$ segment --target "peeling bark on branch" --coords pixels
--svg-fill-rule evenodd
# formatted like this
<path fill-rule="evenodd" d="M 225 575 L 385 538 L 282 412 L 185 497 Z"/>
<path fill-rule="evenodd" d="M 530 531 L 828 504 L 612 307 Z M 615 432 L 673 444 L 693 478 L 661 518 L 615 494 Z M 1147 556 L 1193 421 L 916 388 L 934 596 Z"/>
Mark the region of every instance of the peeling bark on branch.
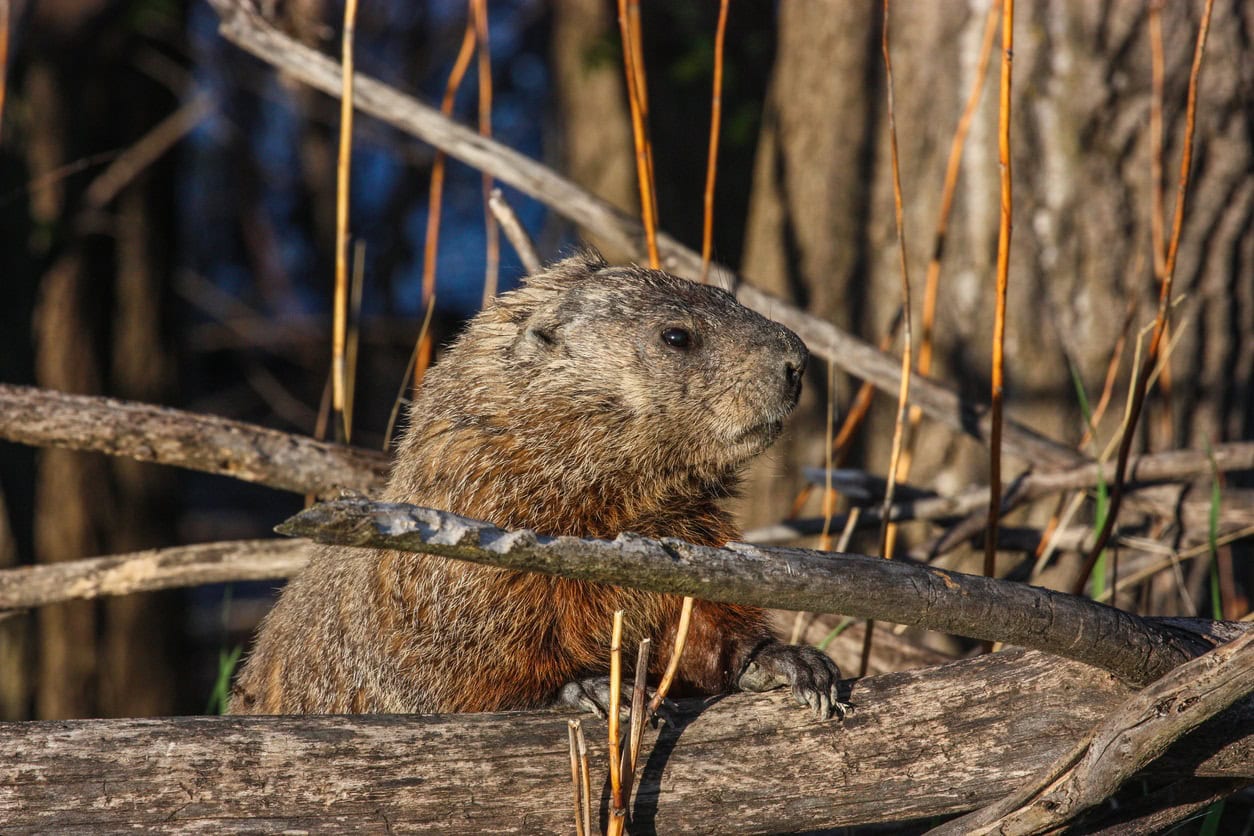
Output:
<path fill-rule="evenodd" d="M 344 487 L 367 493 L 379 490 L 387 477 L 388 463 L 383 454 L 332 444 L 232 420 L 110 398 L 72 395 L 29 387 L 0 384 L 0 439 L 36 446 L 87 450 L 218 474 L 283 490 L 331 497 Z"/>
<path fill-rule="evenodd" d="M 314 538 L 319 542 L 428 553 L 485 564 L 725 602 L 880 619 L 955 634 L 1038 649 L 1103 668 L 1132 683 L 1145 684 L 1213 646 L 1201 638 L 1086 599 L 1028 585 L 858 555 L 735 544 L 725 548 L 702 547 L 671 539 L 659 541 L 626 534 L 611 542 L 565 537 L 541 537 L 527 530 L 509 532 L 453 514 L 409 505 L 343 500 L 309 508 L 276 528 L 281 533 Z"/>
<path fill-rule="evenodd" d="M 0 724 L 0 739 L 7 756 L 0 765 L 0 817 L 9 833 L 120 829 L 222 833 L 334 828 L 387 832 L 570 832 L 570 794 L 565 713 L 551 711 L 441 716 L 190 718 Z M 1009 651 L 936 668 L 858 680 L 851 689 L 855 710 L 844 722 L 815 722 L 782 692 L 682 704 L 683 726 L 645 734 L 640 782 L 632 807 L 636 829 L 664 833 L 791 831 L 952 814 L 996 799 L 1054 759 L 1131 692 L 1109 676 L 1086 666 L 1032 652 Z M 1247 699 L 1204 725 L 1152 766 L 1156 777 L 1250 778 L 1254 755 L 1254 708 Z M 606 811 L 603 734 L 587 734 L 598 771 L 593 790 L 602 822 Z"/>

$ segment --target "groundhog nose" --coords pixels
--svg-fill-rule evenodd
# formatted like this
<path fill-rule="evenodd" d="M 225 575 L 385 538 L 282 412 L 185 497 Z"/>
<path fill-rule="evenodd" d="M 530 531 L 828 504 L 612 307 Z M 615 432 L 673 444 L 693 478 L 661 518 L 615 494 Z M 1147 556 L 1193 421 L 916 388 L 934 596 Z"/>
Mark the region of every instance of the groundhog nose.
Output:
<path fill-rule="evenodd" d="M 808 360 L 808 351 L 798 339 L 795 345 L 790 346 L 791 350 L 785 359 L 784 366 L 787 389 L 794 401 L 800 396 L 801 382 Z"/>

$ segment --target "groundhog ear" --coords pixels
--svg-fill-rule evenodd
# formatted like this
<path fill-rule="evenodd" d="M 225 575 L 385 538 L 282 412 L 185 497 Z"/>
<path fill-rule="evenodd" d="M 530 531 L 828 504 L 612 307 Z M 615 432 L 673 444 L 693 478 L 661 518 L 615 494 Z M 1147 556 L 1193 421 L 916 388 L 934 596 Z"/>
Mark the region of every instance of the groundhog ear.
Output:
<path fill-rule="evenodd" d="M 560 324 L 552 312 L 546 310 L 529 317 L 523 324 L 512 346 L 515 356 L 526 358 L 547 356 L 557 348 L 561 341 Z"/>

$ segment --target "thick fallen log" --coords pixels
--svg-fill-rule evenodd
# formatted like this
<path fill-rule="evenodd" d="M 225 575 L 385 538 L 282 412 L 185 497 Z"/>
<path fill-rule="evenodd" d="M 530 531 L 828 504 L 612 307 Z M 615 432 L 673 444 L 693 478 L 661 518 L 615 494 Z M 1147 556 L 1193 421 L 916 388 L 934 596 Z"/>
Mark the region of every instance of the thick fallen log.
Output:
<path fill-rule="evenodd" d="M 368 832 L 567 833 L 573 818 L 565 712 L 415 716 L 193 718 L 0 723 L 0 817 L 6 833 L 118 830 L 236 833 L 349 828 Z M 944 815 L 967 810 L 1003 796 L 1069 748 L 1133 692 L 1095 668 L 1017 649 L 935 668 L 858 680 L 849 695 L 856 708 L 844 721 L 816 722 L 781 692 L 683 703 L 679 726 L 648 732 L 642 755 L 643 770 L 632 806 L 635 832 L 728 833 L 801 830 Z M 1254 703 L 1247 699 L 1201 726 L 1149 768 L 1153 777 L 1254 781 Z M 604 725 L 589 719 L 586 724 L 602 824 L 606 814 Z"/>

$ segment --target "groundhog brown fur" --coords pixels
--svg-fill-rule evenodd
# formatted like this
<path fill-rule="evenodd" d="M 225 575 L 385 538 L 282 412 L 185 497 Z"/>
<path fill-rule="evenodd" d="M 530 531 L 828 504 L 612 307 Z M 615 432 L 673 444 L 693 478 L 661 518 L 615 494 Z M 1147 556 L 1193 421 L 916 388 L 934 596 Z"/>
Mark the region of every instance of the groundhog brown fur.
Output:
<path fill-rule="evenodd" d="M 739 305 L 729 293 L 641 267 L 610 267 L 595 252 L 582 252 L 541 271 L 482 310 L 429 373 L 415 396 L 385 496 L 388 501 L 414 503 L 537 533 L 612 539 L 623 531 L 720 547 L 738 534 L 721 502 L 736 489 L 740 468 L 774 441 L 797 400 L 808 351 L 791 331 Z M 236 714 L 478 711 L 535 708 L 559 701 L 603 708 L 613 612 L 625 609 L 624 647 L 652 638 L 651 680 L 656 681 L 670 656 L 682 598 L 484 566 L 432 556 L 357 548 L 319 547 L 262 623 L 256 644 L 237 678 L 229 710 Z M 791 685 L 794 696 L 824 718 L 839 710 L 836 665 L 813 648 L 784 645 L 773 639 L 758 608 L 697 601 L 674 693 L 713 693 Z"/>

